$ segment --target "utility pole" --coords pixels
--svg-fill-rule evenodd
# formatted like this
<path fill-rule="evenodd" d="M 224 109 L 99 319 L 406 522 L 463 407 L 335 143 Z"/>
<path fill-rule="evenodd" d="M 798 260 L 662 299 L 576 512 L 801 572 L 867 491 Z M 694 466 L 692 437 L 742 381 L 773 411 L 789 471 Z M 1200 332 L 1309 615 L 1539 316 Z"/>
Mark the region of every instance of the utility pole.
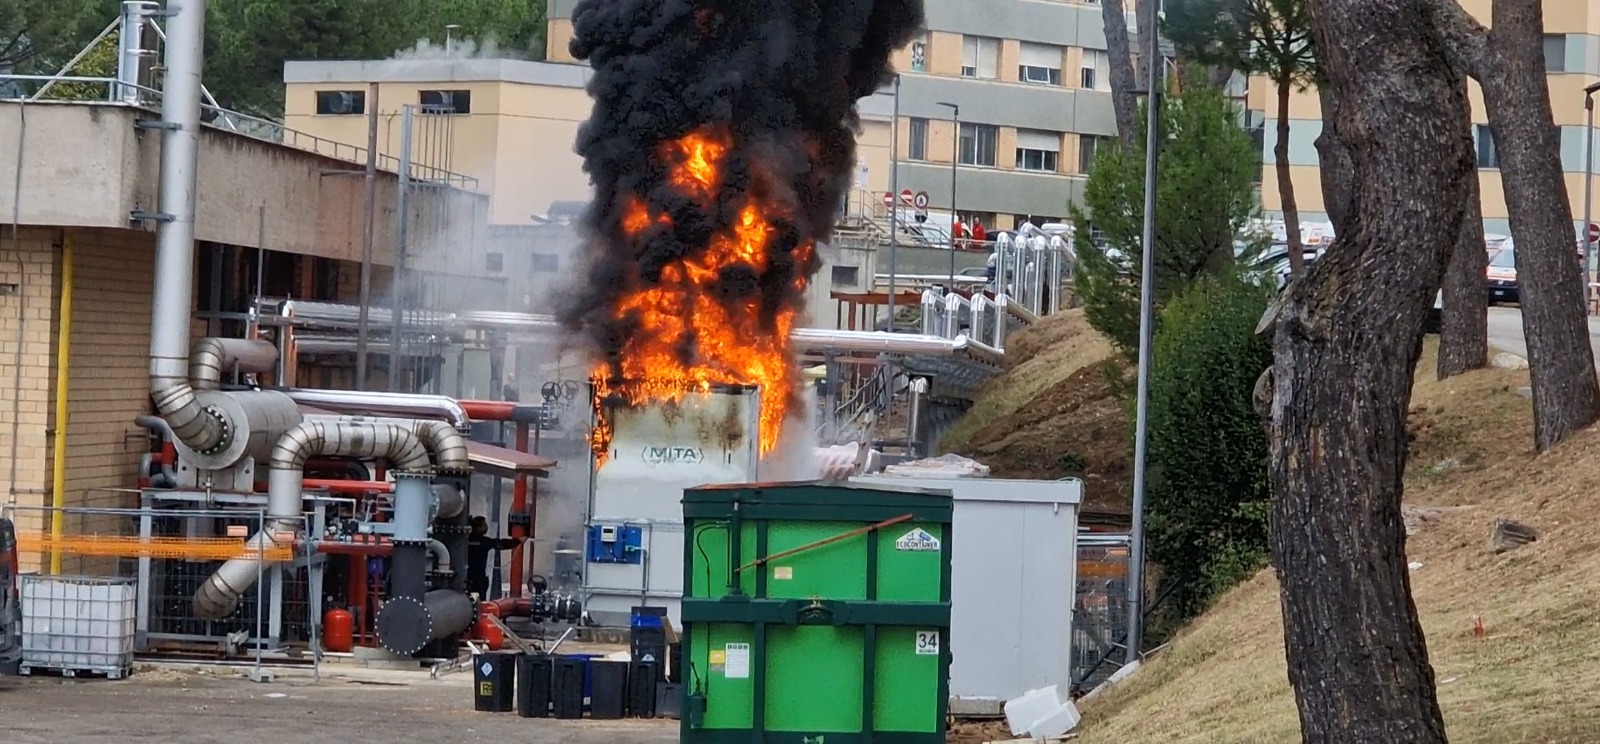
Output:
<path fill-rule="evenodd" d="M 1140 316 L 1140 337 L 1137 372 L 1136 423 L 1132 504 L 1132 522 L 1127 577 L 1128 630 L 1125 662 L 1131 664 L 1139 660 L 1139 652 L 1142 642 L 1144 555 L 1144 512 L 1148 432 L 1149 382 L 1152 354 L 1154 311 L 1154 280 L 1159 124 L 1163 63 L 1157 21 L 1160 13 L 1151 13 L 1149 28 L 1145 29 L 1148 40 L 1148 58 L 1145 185 Z"/>

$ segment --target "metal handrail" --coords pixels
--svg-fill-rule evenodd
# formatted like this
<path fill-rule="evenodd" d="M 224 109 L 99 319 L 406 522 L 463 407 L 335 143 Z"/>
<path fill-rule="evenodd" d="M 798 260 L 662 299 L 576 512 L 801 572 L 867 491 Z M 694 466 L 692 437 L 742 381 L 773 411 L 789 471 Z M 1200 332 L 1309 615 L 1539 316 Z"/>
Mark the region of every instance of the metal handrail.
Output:
<path fill-rule="evenodd" d="M 201 109 L 217 116 L 207 125 L 255 139 L 284 145 L 343 161 L 360 164 L 367 160 L 366 147 L 351 145 L 290 128 L 279 122 L 203 103 Z M 12 82 L 56 84 L 65 83 L 80 83 L 133 88 L 157 102 L 161 96 L 161 90 L 108 77 L 56 75 L 9 74 L 0 74 L 0 84 Z M 410 167 L 411 179 L 415 181 L 445 185 L 471 191 L 479 190 L 480 179 L 434 166 L 412 162 Z M 399 173 L 401 162 L 397 157 L 380 154 L 377 159 L 379 169 Z M 98 100 L 92 102 L 98 105 L 128 106 L 145 110 L 155 110 L 151 105 Z M 17 101 L 36 102 L 62 99 L 37 98 L 33 96 L 0 97 L 0 101 Z"/>

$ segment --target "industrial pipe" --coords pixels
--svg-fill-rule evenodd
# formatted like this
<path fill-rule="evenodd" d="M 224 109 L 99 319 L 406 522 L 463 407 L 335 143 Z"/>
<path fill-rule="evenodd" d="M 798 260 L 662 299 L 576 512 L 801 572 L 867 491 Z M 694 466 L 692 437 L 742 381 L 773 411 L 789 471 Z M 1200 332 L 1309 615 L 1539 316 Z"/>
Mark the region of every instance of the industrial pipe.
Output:
<path fill-rule="evenodd" d="M 467 629 L 472 621 L 475 607 L 467 594 L 446 589 L 427 592 L 421 600 L 410 597 L 394 597 L 387 601 L 377 615 L 375 623 L 380 643 L 387 651 L 404 656 L 410 656 L 422 650 L 428 643 L 453 636 Z"/>
<path fill-rule="evenodd" d="M 514 538 L 526 538 L 532 536 L 532 516 L 529 512 L 528 487 L 528 476 L 519 475 L 514 479 L 511 515 L 513 519 L 510 528 L 510 536 Z M 520 539 L 512 550 L 510 572 L 511 593 L 513 597 L 522 596 L 524 583 L 523 579 L 525 556 L 525 542 Z M 529 426 L 525 423 L 518 423 L 515 427 L 514 448 L 519 452 L 527 452 L 529 445 Z"/>
<path fill-rule="evenodd" d="M 514 401 L 459 400 L 458 402 L 473 421 L 509 421 L 517 407 L 522 404 Z"/>
<path fill-rule="evenodd" d="M 943 309 L 944 313 L 942 335 L 946 338 L 955 339 L 960 333 L 960 323 L 963 308 L 969 304 L 964 296 L 952 291 L 944 297 Z"/>
<path fill-rule="evenodd" d="M 441 521 L 453 519 L 463 514 L 467 507 L 467 498 L 460 488 L 448 483 L 436 483 L 432 486 L 438 506 L 435 519 Z"/>
<path fill-rule="evenodd" d="M 381 414 L 414 418 L 442 418 L 459 431 L 470 430 L 472 420 L 460 403 L 446 396 L 357 391 L 343 391 L 291 388 L 281 391 L 297 403 L 339 413 L 356 414 Z"/>
<path fill-rule="evenodd" d="M 67 446 L 70 413 L 69 380 L 74 278 L 74 258 L 75 236 L 73 230 L 66 230 L 62 243 L 61 278 L 58 317 L 57 369 L 56 378 L 54 435 L 52 458 L 51 523 L 50 529 L 53 547 L 60 545 L 64 530 Z M 51 549 L 50 571 L 53 576 L 61 573 L 62 551 L 57 547 Z"/>
<path fill-rule="evenodd" d="M 278 360 L 278 352 L 274 345 L 264 340 L 206 337 L 196 343 L 190 353 L 188 370 L 189 380 L 195 390 L 218 390 L 224 377 L 230 370 L 253 374 L 272 372 Z"/>
<path fill-rule="evenodd" d="M 345 414 L 336 416 L 311 415 L 305 420 L 331 424 L 352 423 L 402 426 L 410 429 L 417 438 L 435 456 L 435 465 L 440 471 L 455 472 L 464 472 L 472 469 L 466 446 L 466 438 L 451 425 L 439 420 L 394 418 Z"/>
<path fill-rule="evenodd" d="M 925 336 L 940 336 L 940 325 L 938 320 L 941 315 L 940 299 L 938 293 L 931 289 L 926 289 L 921 296 L 921 333 Z"/>
<path fill-rule="evenodd" d="M 390 461 L 397 470 L 417 470 L 427 468 L 431 463 L 426 449 L 410 429 L 396 424 L 334 423 L 306 421 L 285 433 L 273 448 L 268 479 L 267 524 L 247 544 L 247 549 L 253 552 L 276 546 L 278 532 L 298 532 L 303 494 L 303 471 L 306 460 L 315 455 L 337 456 L 381 457 Z M 219 620 L 232 614 L 240 596 L 255 582 L 261 568 L 259 557 L 245 556 L 228 561 L 203 583 L 194 598 L 195 614 L 202 619 Z"/>
<path fill-rule="evenodd" d="M 970 304 L 971 318 L 969 339 L 973 342 L 984 343 L 984 334 L 991 330 L 986 326 L 989 322 L 989 314 L 994 307 L 994 303 L 985 294 L 977 293 L 972 296 Z"/>
<path fill-rule="evenodd" d="M 200 120 L 202 55 L 205 14 L 205 0 L 169 0 L 163 91 L 158 210 L 163 215 L 158 225 L 154 295 L 152 303 L 150 354 L 150 393 L 157 412 L 168 421 L 176 437 L 187 447 L 208 454 L 225 448 L 229 441 L 225 418 L 214 407 L 202 406 L 188 380 L 190 309 L 193 301 L 194 219 Z"/>
<path fill-rule="evenodd" d="M 374 492 L 388 493 L 393 491 L 393 483 L 386 481 L 370 481 L 334 479 L 303 478 L 303 488 L 309 490 L 326 489 L 335 494 L 362 494 Z"/>

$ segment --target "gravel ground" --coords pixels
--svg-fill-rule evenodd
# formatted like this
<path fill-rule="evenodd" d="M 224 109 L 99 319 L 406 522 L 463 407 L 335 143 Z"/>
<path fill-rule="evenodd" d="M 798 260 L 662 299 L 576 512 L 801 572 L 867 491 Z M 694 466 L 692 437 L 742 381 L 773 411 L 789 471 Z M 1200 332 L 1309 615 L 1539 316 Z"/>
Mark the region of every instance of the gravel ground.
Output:
<path fill-rule="evenodd" d="M 320 684 L 301 671 L 280 672 L 277 680 L 266 684 L 253 683 L 234 671 L 146 667 L 122 681 L 29 677 L 0 680 L 0 740 L 9 744 L 127 741 L 218 744 L 278 742 L 348 744 L 355 742 L 471 742 L 495 740 L 553 744 L 646 744 L 676 742 L 677 721 L 563 721 L 519 718 L 515 713 L 478 713 L 472 709 L 470 672 L 430 681 L 425 673 L 325 669 Z"/>

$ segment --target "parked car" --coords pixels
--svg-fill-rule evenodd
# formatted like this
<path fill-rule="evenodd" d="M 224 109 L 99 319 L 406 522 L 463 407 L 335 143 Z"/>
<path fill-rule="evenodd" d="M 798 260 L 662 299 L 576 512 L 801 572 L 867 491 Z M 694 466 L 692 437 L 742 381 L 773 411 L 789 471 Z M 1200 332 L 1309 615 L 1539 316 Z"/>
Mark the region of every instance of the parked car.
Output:
<path fill-rule="evenodd" d="M 17 542 L 13 522 L 0 516 L 0 676 L 16 675 L 21 656 L 20 639 L 21 623 L 20 600 L 17 589 L 18 573 Z"/>
<path fill-rule="evenodd" d="M 1486 272 L 1490 306 L 1500 303 L 1520 303 L 1520 294 L 1518 286 L 1514 249 L 1502 249 L 1495 252 L 1490 256 Z"/>

